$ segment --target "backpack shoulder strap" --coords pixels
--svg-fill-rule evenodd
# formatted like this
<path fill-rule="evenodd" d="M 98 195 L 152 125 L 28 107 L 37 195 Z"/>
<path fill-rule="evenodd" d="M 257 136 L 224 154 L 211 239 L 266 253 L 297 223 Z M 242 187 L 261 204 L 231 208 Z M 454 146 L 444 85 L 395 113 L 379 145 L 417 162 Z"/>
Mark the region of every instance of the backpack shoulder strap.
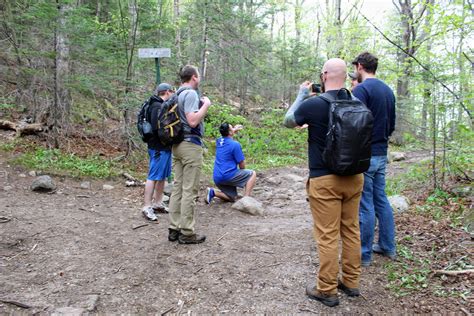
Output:
<path fill-rule="evenodd" d="M 319 97 L 329 103 L 333 102 L 334 100 L 335 102 L 335 98 L 330 94 L 328 93 L 324 93 L 320 95 L 319 96 Z"/>

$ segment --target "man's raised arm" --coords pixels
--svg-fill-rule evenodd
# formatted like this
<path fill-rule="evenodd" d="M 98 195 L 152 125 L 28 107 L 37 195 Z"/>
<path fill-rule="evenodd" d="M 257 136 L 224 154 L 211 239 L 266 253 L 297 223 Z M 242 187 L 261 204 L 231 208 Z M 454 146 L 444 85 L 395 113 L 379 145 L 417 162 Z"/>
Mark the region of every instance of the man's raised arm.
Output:
<path fill-rule="evenodd" d="M 305 82 L 301 84 L 299 92 L 297 97 L 294 102 L 288 110 L 285 116 L 283 123 L 284 126 L 289 128 L 293 128 L 298 126 L 298 125 L 295 120 L 295 116 L 294 114 L 295 112 L 309 95 L 309 87 L 311 83 L 312 82 L 306 81 Z"/>

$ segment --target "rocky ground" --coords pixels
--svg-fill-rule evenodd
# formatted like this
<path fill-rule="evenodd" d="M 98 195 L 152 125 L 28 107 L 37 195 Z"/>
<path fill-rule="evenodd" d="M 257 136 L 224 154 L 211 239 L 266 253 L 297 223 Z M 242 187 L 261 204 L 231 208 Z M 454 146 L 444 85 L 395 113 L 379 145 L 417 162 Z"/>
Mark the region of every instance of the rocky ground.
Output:
<path fill-rule="evenodd" d="M 230 204 L 218 202 L 208 206 L 203 203 L 207 180 L 202 180 L 201 195 L 197 207 L 197 231 L 207 235 L 206 243 L 198 245 L 181 245 L 167 241 L 168 216 L 161 216 L 158 223 L 147 222 L 140 214 L 143 187 L 125 187 L 122 179 L 111 181 L 90 181 L 90 188 L 79 180 L 52 176 L 58 188 L 52 193 L 36 193 L 29 189 L 34 178 L 28 171 L 10 166 L 4 156 L 0 157 L 0 314 L 23 312 L 32 313 L 79 313 L 84 312 L 149 314 L 220 313 L 273 313 L 284 314 L 307 313 L 375 314 L 474 312 L 470 296 L 436 295 L 431 291 L 417 291 L 399 298 L 388 285 L 387 258 L 376 256 L 372 266 L 363 270 L 361 286 L 362 296 L 356 299 L 340 294 L 341 305 L 331 309 L 307 298 L 305 292 L 306 283 L 315 278 L 318 267 L 318 258 L 312 234 L 312 221 L 304 191 L 306 169 L 296 167 L 267 171 L 260 174 L 254 196 L 264 204 L 265 216 L 253 216 L 231 209 Z M 411 249 L 423 251 L 430 260 L 429 241 L 442 241 L 444 246 L 457 245 L 445 251 L 454 259 L 463 255 L 472 259 L 472 237 L 460 230 L 450 230 L 449 226 L 405 213 L 396 217 L 400 239 L 413 234 Z M 437 284 L 470 289 L 473 281 L 465 277 L 443 280 L 431 274 L 428 278 Z M 389 168 L 399 170 L 395 162 Z"/>

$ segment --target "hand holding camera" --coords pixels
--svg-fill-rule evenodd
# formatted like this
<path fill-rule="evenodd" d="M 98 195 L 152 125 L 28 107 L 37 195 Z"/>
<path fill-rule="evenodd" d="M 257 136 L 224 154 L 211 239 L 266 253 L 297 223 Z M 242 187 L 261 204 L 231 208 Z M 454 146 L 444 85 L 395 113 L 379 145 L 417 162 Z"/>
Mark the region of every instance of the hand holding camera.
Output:
<path fill-rule="evenodd" d="M 207 96 L 202 96 L 204 97 L 201 97 L 202 106 L 204 106 L 209 107 L 211 104 L 211 102 Z"/>

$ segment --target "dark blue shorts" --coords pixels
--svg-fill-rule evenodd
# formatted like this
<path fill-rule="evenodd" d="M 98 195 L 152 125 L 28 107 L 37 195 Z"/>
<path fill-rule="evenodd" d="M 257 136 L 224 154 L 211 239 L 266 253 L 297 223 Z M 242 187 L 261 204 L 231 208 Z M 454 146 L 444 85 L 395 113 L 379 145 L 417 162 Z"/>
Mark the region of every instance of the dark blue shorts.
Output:
<path fill-rule="evenodd" d="M 253 171 L 252 170 L 244 169 L 239 169 L 234 177 L 226 181 L 218 183 L 216 183 L 216 186 L 224 193 L 229 197 L 233 199 L 238 196 L 237 195 L 237 187 L 243 188 L 246 185 L 253 173 Z"/>
<path fill-rule="evenodd" d="M 164 180 L 171 175 L 172 165 L 172 156 L 171 151 L 160 151 L 151 149 L 147 149 L 150 157 L 149 166 L 149 171 L 148 175 L 147 180 L 157 181 Z"/>

